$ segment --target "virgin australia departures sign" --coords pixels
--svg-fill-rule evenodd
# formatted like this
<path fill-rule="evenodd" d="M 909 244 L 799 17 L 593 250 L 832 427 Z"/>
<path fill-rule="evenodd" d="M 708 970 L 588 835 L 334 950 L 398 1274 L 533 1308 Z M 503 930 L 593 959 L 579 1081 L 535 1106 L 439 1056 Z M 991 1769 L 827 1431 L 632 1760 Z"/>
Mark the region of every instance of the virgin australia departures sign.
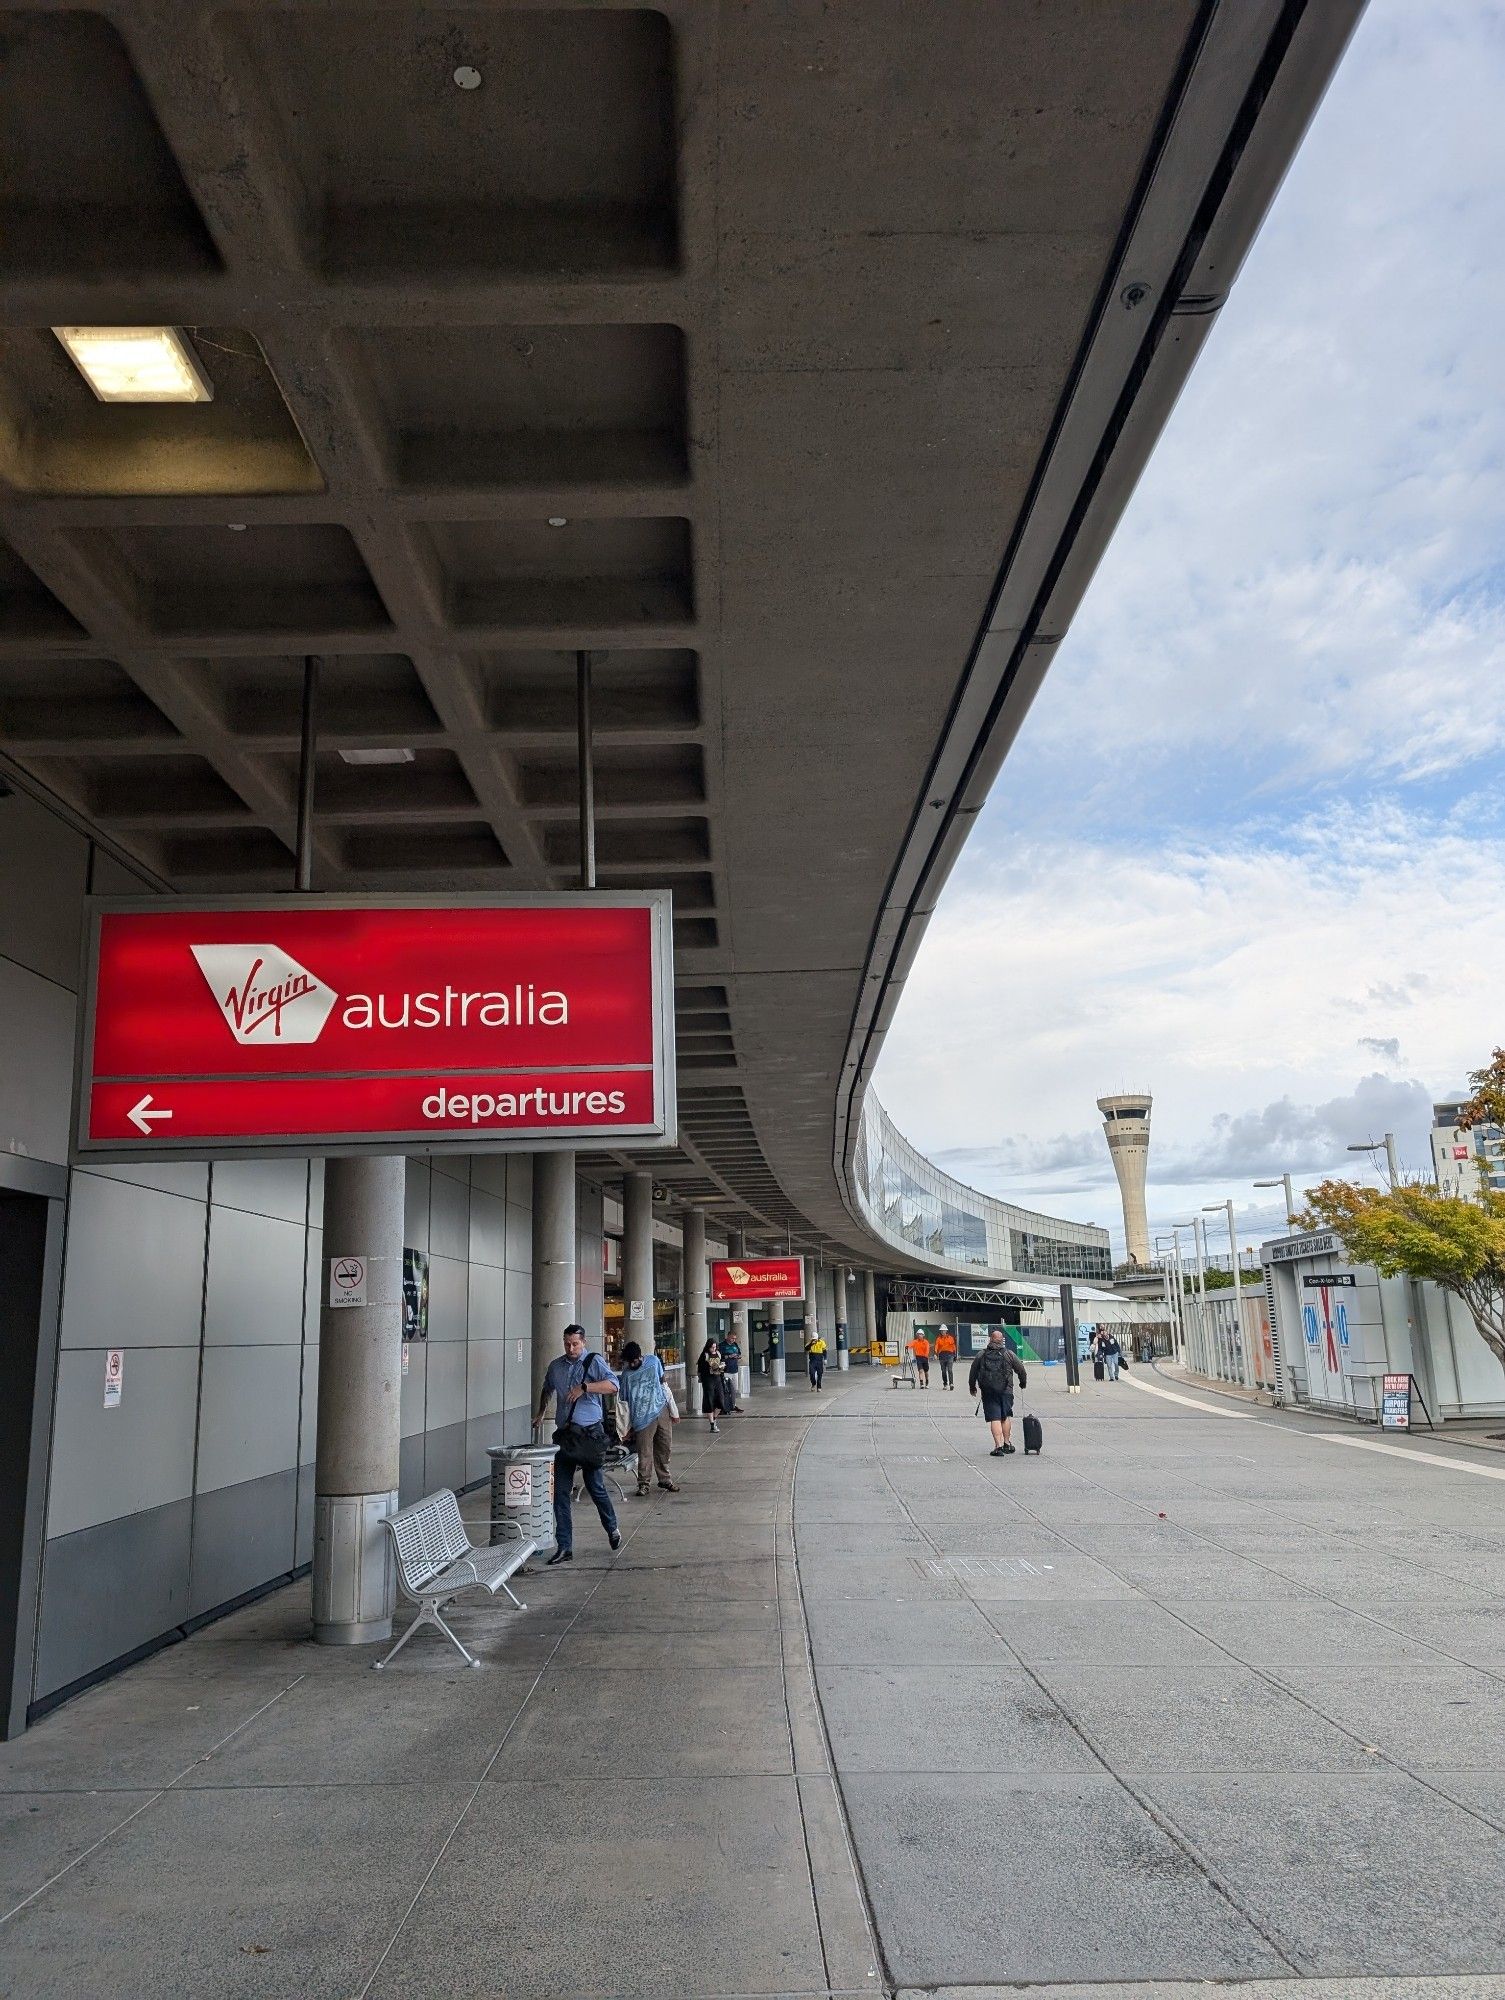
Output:
<path fill-rule="evenodd" d="M 80 1160 L 182 1153 L 201 1159 L 251 1154 L 566 1147 L 588 1140 L 672 1145 L 675 1135 L 670 895 L 605 892 L 556 897 L 499 897 L 465 901 L 370 897 L 225 898 L 199 903 L 90 899 L 77 1063 L 74 1156 Z"/>

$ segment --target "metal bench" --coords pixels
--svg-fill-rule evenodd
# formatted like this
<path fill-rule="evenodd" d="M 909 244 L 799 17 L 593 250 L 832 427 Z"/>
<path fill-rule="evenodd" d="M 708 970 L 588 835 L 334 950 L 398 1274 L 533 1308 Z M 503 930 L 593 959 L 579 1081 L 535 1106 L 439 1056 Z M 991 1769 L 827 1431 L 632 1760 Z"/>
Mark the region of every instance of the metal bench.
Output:
<path fill-rule="evenodd" d="M 441 1615 L 441 1607 L 464 1592 L 479 1587 L 493 1595 L 502 1589 L 520 1611 L 527 1608 L 511 1589 L 508 1581 L 538 1550 L 538 1543 L 522 1539 L 520 1530 L 511 1521 L 500 1524 L 518 1538 L 501 1545 L 479 1548 L 470 1542 L 453 1490 L 443 1489 L 386 1518 L 384 1525 L 394 1544 L 401 1591 L 419 1606 L 418 1614 L 385 1657 L 373 1663 L 377 1669 L 387 1666 L 420 1626 L 432 1623 L 450 1639 L 470 1666 L 480 1666 Z"/>

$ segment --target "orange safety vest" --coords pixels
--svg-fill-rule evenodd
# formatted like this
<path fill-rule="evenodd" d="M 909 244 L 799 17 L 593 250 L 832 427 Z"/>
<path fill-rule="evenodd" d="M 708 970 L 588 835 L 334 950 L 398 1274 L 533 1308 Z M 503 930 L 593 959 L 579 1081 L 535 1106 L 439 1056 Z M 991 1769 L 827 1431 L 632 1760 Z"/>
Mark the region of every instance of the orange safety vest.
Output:
<path fill-rule="evenodd" d="M 936 1341 L 935 1346 L 937 1354 L 953 1354 L 957 1351 L 955 1338 L 948 1334 L 941 1334 Z"/>
<path fill-rule="evenodd" d="M 930 1354 L 930 1345 L 927 1337 L 917 1336 L 912 1341 L 911 1346 L 915 1357 L 928 1359 Z"/>

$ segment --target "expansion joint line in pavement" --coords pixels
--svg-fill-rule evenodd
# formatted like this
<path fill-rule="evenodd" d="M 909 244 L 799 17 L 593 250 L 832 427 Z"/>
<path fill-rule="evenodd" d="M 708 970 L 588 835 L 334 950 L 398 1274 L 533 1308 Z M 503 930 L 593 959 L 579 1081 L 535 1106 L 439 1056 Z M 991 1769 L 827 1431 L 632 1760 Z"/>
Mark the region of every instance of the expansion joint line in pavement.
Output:
<path fill-rule="evenodd" d="M 91 1843 L 63 1867 L 0 1916 L 1 1928 L 126 1828 L 156 1805 L 195 1770 L 210 1759 L 237 1735 L 269 1710 L 306 1677 L 300 1673 L 227 1732 L 211 1746 L 131 1812 Z"/>
<path fill-rule="evenodd" d="M 1298 1688 L 1268 1668 L 1244 1659 L 1215 1637 L 1193 1626 L 1171 1605 L 1152 1597 L 1151 1601 L 1192 1636 L 1216 1647 L 1232 1664 L 1281 1694 L 1361 1749 L 1363 1753 L 1407 1776 L 1422 1788 L 1467 1814 L 1491 1832 L 1505 1832 L 1505 1824 L 1478 1806 L 1455 1796 L 1428 1774 L 1367 1742 L 1340 1717 L 1331 1715 Z M 1018 1495 L 1009 1495 L 1015 1505 L 1044 1532 L 1095 1563 L 1140 1595 L 1150 1595 L 1098 1551 L 1085 1546 L 1057 1525 L 1046 1521 Z M 1285 1583 L 1293 1580 L 1257 1555 L 1235 1550 L 1202 1528 L 1179 1522 L 1178 1528 L 1221 1556 L 1246 1563 Z M 1082 1486 L 1103 1495 L 1111 1503 L 1136 1507 L 1149 1516 L 1149 1504 L 1123 1495 L 1072 1466 L 1071 1474 Z M 1406 1636 L 1367 1613 L 1358 1612 L 1315 1586 L 1303 1584 L 1313 1597 L 1334 1610 L 1358 1616 L 1393 1636 Z M 1462 1660 L 1438 1647 L 1431 1647 L 1440 1659 L 1492 1679 L 1503 1678 Z M 933 1416 L 928 1419 L 940 1443 L 955 1457 L 962 1458 L 953 1441 L 943 1437 Z M 971 1460 L 961 1461 L 989 1488 L 993 1484 Z M 1288 1436 L 1314 1436 L 1285 1426 L 1275 1426 Z M 984 1610 L 989 1625 L 993 1618 Z"/>
<path fill-rule="evenodd" d="M 819 1407 L 804 1419 L 789 1465 L 784 1525 L 800 1617 L 800 1645 L 827 1777 L 829 1777 L 857 1901 L 862 1914 L 877 1992 L 886 1998 L 896 1990 L 882 1945 L 874 1908 L 851 1828 L 850 1816 L 827 1725 L 810 1636 L 808 1609 L 799 1561 L 796 1513 L 796 1493 L 800 1457 L 817 1420 L 836 1413 Z M 835 1990 L 816 1880 L 816 1872 L 803 1795 L 797 1779 L 796 1790 L 812 1898 L 828 1991 Z M 797 1769 L 784 1634 L 783 1596 L 780 1590 L 777 1606 L 780 1640 L 780 1660 L 786 1719 L 790 1727 L 791 1765 Z"/>
<path fill-rule="evenodd" d="M 1115 1767 L 1085 1724 L 1025 1659 L 1011 1648 L 985 1608 L 981 1607 L 984 1621 L 1044 1698 L 1057 1711 L 1088 1752 L 1109 1776 L 1194 1866 L 1218 1895 L 1257 1933 L 1294 1975 L 1309 1975 L 1315 1968 L 1296 1944 L 1281 1937 L 1240 1894 L 1176 1822 L 1145 1793 Z M 944 1554 L 934 1537 L 924 1528 L 892 1482 L 884 1456 L 877 1449 L 876 1417 L 873 1413 L 873 1447 L 886 1487 L 898 1509 L 938 1562 L 945 1562 Z M 992 1490 L 995 1485 L 944 1436 L 935 1416 L 925 1418 L 947 1452 Z M 1056 1535 L 1068 1546 L 1076 1546 L 1021 1502 L 1015 1502 L 1048 1533 Z"/>

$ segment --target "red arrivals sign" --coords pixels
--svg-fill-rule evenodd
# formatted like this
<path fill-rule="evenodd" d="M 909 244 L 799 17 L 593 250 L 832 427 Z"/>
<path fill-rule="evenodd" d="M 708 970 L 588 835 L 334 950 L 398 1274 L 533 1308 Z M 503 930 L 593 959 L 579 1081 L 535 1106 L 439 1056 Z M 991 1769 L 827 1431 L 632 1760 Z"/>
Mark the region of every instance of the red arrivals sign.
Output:
<path fill-rule="evenodd" d="M 77 1077 L 76 1157 L 132 1157 L 178 1151 L 201 1157 L 270 1151 L 301 1153 L 571 1145 L 588 1138 L 672 1143 L 675 1131 L 669 895 L 590 892 L 567 897 L 503 897 L 458 901 L 328 895 L 204 901 L 90 899 Z"/>
<path fill-rule="evenodd" d="M 755 1259 L 751 1258 L 712 1260 L 710 1266 L 710 1298 L 714 1302 L 799 1300 L 805 1298 L 804 1261 L 799 1257 L 773 1259 Z"/>

